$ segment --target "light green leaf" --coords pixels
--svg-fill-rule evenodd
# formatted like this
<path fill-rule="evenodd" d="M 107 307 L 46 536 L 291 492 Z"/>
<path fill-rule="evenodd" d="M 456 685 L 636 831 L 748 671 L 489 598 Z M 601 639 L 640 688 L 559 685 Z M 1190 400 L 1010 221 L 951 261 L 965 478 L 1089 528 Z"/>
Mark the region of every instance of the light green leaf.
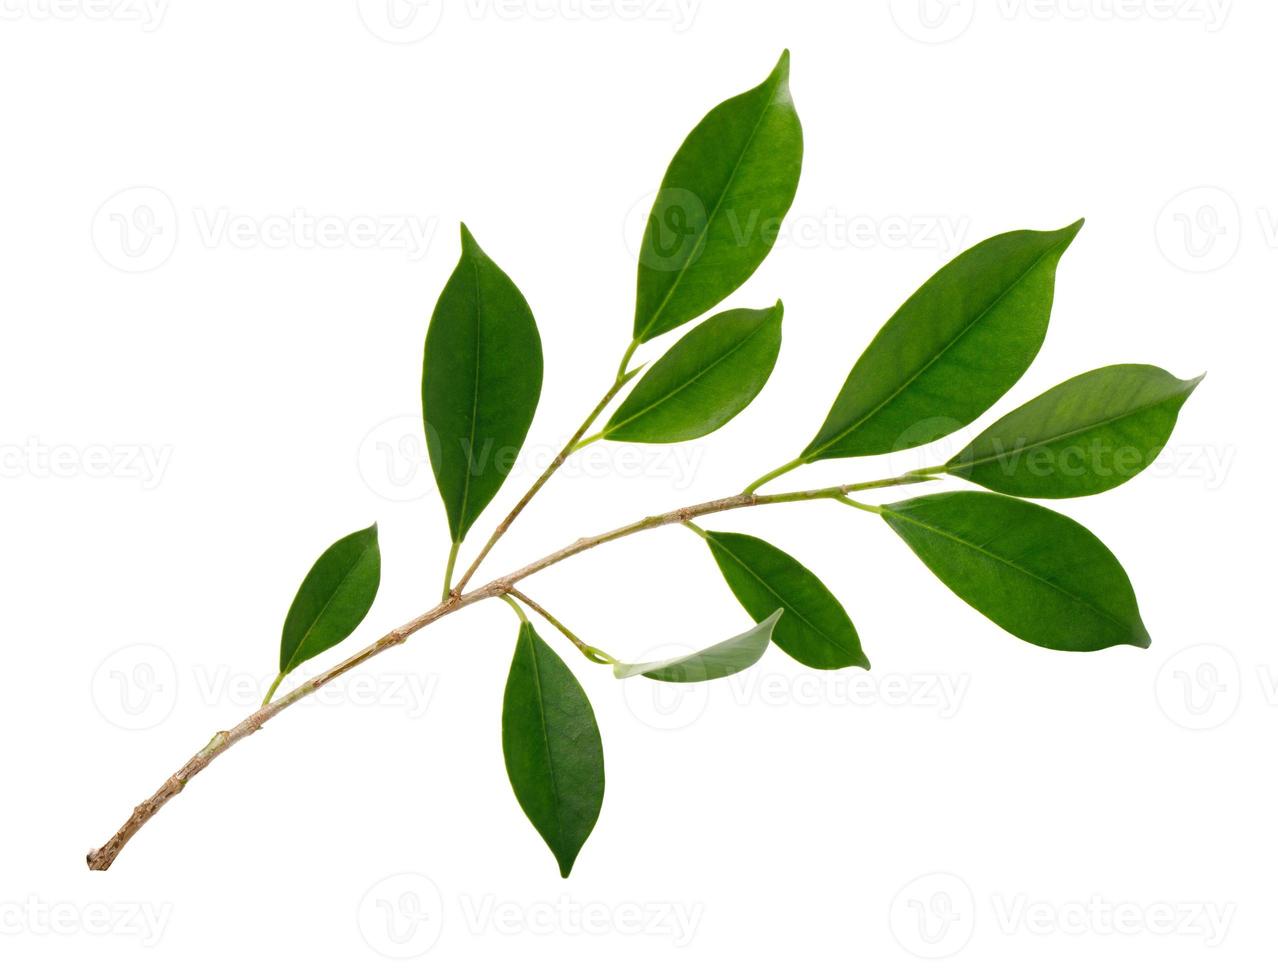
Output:
<path fill-rule="evenodd" d="M 614 675 L 620 679 L 641 675 L 664 682 L 685 683 L 716 679 L 737 673 L 755 664 L 767 649 L 777 622 L 785 610 L 777 608 L 770 616 L 747 631 L 693 654 L 663 661 L 640 664 L 614 664 Z"/>
<path fill-rule="evenodd" d="M 380 582 L 380 555 L 377 528 L 376 524 L 338 540 L 322 554 L 305 577 L 289 609 L 282 631 L 280 655 L 280 674 L 287 674 L 302 663 L 331 648 L 349 636 L 361 622 L 373 604 Z"/>
<path fill-rule="evenodd" d="M 987 493 L 964 491 L 925 496 L 885 506 L 881 515 L 938 578 L 963 600 L 1010 633 L 1036 645 L 1057 650 L 1095 650 L 1121 644 L 1149 647 L 1150 639 L 1141 619 L 1131 583 L 1117 559 L 1090 531 L 1063 515 L 1023 500 Z"/>
<path fill-rule="evenodd" d="M 775 364 L 781 343 L 782 305 L 779 301 L 773 308 L 761 310 L 739 309 L 722 312 L 694 328 L 652 366 L 604 427 L 603 436 L 609 440 L 643 443 L 671 443 L 695 438 L 717 430 L 743 410 L 765 386 Z"/>
<path fill-rule="evenodd" d="M 773 641 L 797 661 L 815 669 L 834 669 L 851 666 L 870 667 L 855 628 L 839 601 L 812 572 L 789 555 L 765 541 L 748 535 L 725 532 L 704 532 L 712 554 L 731 590 L 755 621 L 762 622 L 779 607 L 786 613 L 774 630 Z"/>
<path fill-rule="evenodd" d="M 452 540 L 459 542 L 505 481 L 529 428 L 539 399 L 543 370 L 541 343 L 533 315 L 520 291 L 507 275 L 483 252 L 463 224 L 461 259 L 439 298 L 427 332 L 422 381 L 423 413 L 431 462 L 447 514 Z"/>
<path fill-rule="evenodd" d="M 728 296 L 752 274 L 771 249 L 796 192 L 802 160 L 802 132 L 789 90 L 789 52 L 785 52 L 771 75 L 760 86 L 728 100 L 711 110 L 686 138 L 666 172 L 649 217 L 639 259 L 634 337 L 645 342 L 697 317 Z"/>
<path fill-rule="evenodd" d="M 1079 375 L 1053 388 L 996 421 L 945 465 L 946 471 L 993 490 L 1022 497 L 1057 498 L 1081 496 L 1103 492 L 1124 483 L 1152 463 L 1169 439 L 1181 407 L 1202 379 L 1180 380 L 1160 368 L 1148 365 L 1125 364 L 1104 367 Z"/>
<path fill-rule="evenodd" d="M 598 818 L 604 794 L 604 767 L 602 745 L 594 714 L 583 688 L 557 654 L 539 637 L 529 622 L 522 623 L 503 699 L 502 738 L 505 763 L 512 787 L 524 812 L 554 854 L 562 876 L 566 878 Z"/>
<path fill-rule="evenodd" d="M 991 238 L 962 253 L 934 275 L 885 324 L 852 369 L 820 431 L 801 455 L 802 461 L 882 454 L 926 444 L 967 425 L 993 404 L 1021 377 L 1041 347 L 1050 318 L 1057 262 L 1082 225 L 1082 220 L 1056 232 L 1016 231 Z"/>

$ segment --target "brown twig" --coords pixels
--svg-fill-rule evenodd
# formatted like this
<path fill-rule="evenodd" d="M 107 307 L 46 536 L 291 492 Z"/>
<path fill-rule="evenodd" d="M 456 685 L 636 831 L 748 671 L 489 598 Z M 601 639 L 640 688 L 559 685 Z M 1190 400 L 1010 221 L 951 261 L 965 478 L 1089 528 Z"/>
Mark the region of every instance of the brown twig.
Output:
<path fill-rule="evenodd" d="M 182 792 L 188 782 L 234 744 L 257 731 L 286 708 L 387 649 L 403 643 L 411 635 L 443 617 L 482 600 L 508 594 L 515 583 L 585 551 L 640 532 L 730 510 L 761 505 L 819 499 L 841 499 L 851 492 L 922 482 L 932 477 L 910 475 L 904 477 L 804 491 L 771 495 L 740 494 L 673 510 L 636 521 L 602 534 L 578 540 L 515 571 L 464 594 L 453 593 L 447 600 L 390 632 L 352 656 L 249 715 L 232 729 L 219 732 L 178 770 L 152 796 L 137 806 L 119 830 L 102 846 L 88 853 L 86 860 L 91 870 L 107 870 L 131 838 L 168 802 Z"/>

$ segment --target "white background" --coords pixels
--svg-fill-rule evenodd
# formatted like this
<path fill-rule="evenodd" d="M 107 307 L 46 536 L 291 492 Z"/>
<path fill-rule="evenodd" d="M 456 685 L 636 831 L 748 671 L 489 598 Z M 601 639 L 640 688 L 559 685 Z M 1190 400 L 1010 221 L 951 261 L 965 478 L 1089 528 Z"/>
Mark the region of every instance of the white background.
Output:
<path fill-rule="evenodd" d="M 1278 221 L 1271 57 L 1278 7 L 1258 0 L 982 0 L 771 3 L 718 0 L 432 0 L 391 27 L 384 4 L 3 0 L 0 39 L 4 156 L 0 211 L 0 383 L 3 804 L 0 809 L 0 962 L 9 976 L 348 975 L 695 977 L 715 973 L 887 977 L 1268 974 L 1273 962 L 1272 748 L 1278 717 L 1271 623 L 1273 274 Z M 279 628 L 298 581 L 329 541 L 378 520 L 384 585 L 370 618 L 323 666 L 435 602 L 448 536 L 418 435 L 420 355 L 429 310 L 456 260 L 459 219 L 522 287 L 539 319 L 547 361 L 544 394 L 521 464 L 480 528 L 491 526 L 604 388 L 630 335 L 635 224 L 677 144 L 709 107 L 763 79 L 785 45 L 806 140 L 804 179 L 776 250 L 733 304 L 786 303 L 785 344 L 771 384 L 744 414 L 704 442 L 659 450 L 596 444 L 556 479 L 492 556 L 494 573 L 640 515 L 733 492 L 807 443 L 860 349 L 912 289 L 959 249 L 1003 230 L 1089 223 L 1061 263 L 1054 319 L 1041 357 L 991 416 L 1086 368 L 1132 360 L 1206 378 L 1157 466 L 1111 494 L 1059 505 L 1107 541 L 1132 575 L 1154 646 L 1089 654 L 1041 652 L 1003 633 L 949 594 L 875 517 L 825 503 L 722 516 L 705 524 L 759 534 L 795 553 L 842 597 L 875 668 L 818 676 L 773 649 L 753 672 L 657 704 L 646 681 L 622 685 L 557 642 L 594 701 L 605 741 L 609 789 L 599 824 L 566 882 L 514 801 L 500 760 L 500 697 L 516 628 L 508 608 L 484 604 L 436 625 L 231 750 L 143 830 L 109 874 L 90 874 L 82 857 L 213 733 L 248 714 L 274 673 Z M 611 545 L 529 581 L 528 590 L 594 643 L 630 660 L 719 639 L 746 623 L 702 546 L 677 527 Z M 943 459 L 962 436 L 896 458 L 827 462 L 787 476 L 777 489 L 872 478 Z"/>

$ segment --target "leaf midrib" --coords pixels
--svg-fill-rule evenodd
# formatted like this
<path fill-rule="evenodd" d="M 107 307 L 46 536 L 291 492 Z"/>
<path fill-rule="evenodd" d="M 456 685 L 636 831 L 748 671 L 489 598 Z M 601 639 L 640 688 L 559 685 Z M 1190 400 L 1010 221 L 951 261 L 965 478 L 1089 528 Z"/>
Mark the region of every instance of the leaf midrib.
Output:
<path fill-rule="evenodd" d="M 296 659 L 297 654 L 304 646 L 311 633 L 322 618 L 337 595 L 366 555 L 368 550 L 366 545 L 359 553 L 330 593 L 323 605 L 313 618 L 298 642 L 293 648 L 285 672 L 290 672 L 298 666 Z"/>
<path fill-rule="evenodd" d="M 964 462 L 951 471 L 969 469 L 1035 449 L 1048 444 L 1071 438 L 1075 436 L 1131 417 L 1135 415 L 1161 407 L 1174 400 L 1181 392 L 1175 395 L 1165 396 L 1138 406 L 1129 410 L 1074 429 L 1052 435 L 1018 447 L 1012 451 L 983 457 L 968 462 Z"/>
<path fill-rule="evenodd" d="M 1018 564 L 964 538 L 907 515 L 901 511 L 885 508 L 884 513 L 906 521 L 937 535 L 965 546 L 1017 572 L 1046 586 L 1085 607 L 1122 629 L 1126 634 L 1131 632 L 1130 624 L 1123 622 L 1082 596 L 1078 595 Z"/>
<path fill-rule="evenodd" d="M 458 531 L 457 544 L 465 537 L 467 526 L 466 518 L 470 491 L 473 479 L 474 451 L 474 443 L 477 425 L 480 377 L 481 373 L 480 362 L 482 342 L 483 316 L 482 291 L 480 287 L 480 269 L 477 261 L 472 257 L 471 264 L 474 285 L 475 315 L 474 369 L 472 388 L 472 403 L 470 415 L 470 432 L 466 448 L 466 463 L 462 498 L 459 509 Z"/>
<path fill-rule="evenodd" d="M 796 617 L 820 637 L 842 652 L 847 653 L 861 653 L 850 649 L 830 636 L 821 628 L 814 623 L 751 568 L 747 565 L 726 545 L 720 539 L 714 538 L 714 543 L 724 550 L 729 556 L 753 578 L 757 581 L 772 595 L 781 602 L 787 613 L 793 612 Z"/>
<path fill-rule="evenodd" d="M 557 844 L 562 846 L 564 830 L 562 816 L 562 799 L 559 789 L 554 758 L 550 745 L 547 725 L 544 709 L 544 699 L 542 690 L 539 655 L 537 649 L 535 635 L 531 633 L 526 637 L 529 647 L 537 708 L 539 727 L 546 756 L 548 773 L 553 800 L 554 817 L 557 833 Z M 557 861 L 560 856 L 556 853 Z"/>
<path fill-rule="evenodd" d="M 765 317 L 762 321 L 749 331 L 747 335 L 735 343 L 703 368 L 676 387 L 638 412 L 614 426 L 610 423 L 609 427 L 605 430 L 605 437 L 634 423 L 641 418 L 698 381 L 705 375 L 736 354 L 741 348 L 754 339 L 758 332 L 768 325 L 769 318 Z M 635 392 L 636 396 L 642 389 L 637 387 Z M 625 408 L 625 403 L 620 407 Z"/>
<path fill-rule="evenodd" d="M 852 425 L 824 443 L 811 454 L 805 453 L 805 459 L 810 461 L 838 442 L 851 435 L 895 400 L 924 374 L 946 353 L 957 343 L 966 336 L 1013 290 L 1033 272 L 1051 252 L 1051 247 L 1037 257 L 1034 262 L 959 331 L 922 366 L 909 377 L 894 391 Z"/>
<path fill-rule="evenodd" d="M 764 119 L 771 109 L 778 82 L 774 81 L 768 91 L 768 97 L 751 130 L 733 167 L 710 212 L 704 227 L 697 237 L 693 247 L 665 293 L 661 303 L 649 318 L 638 335 L 642 339 L 647 339 L 647 332 L 662 314 L 684 278 L 716 218 L 728 193 L 736 178 L 743 161 L 752 146 Z M 662 189 L 665 189 L 664 179 Z"/>

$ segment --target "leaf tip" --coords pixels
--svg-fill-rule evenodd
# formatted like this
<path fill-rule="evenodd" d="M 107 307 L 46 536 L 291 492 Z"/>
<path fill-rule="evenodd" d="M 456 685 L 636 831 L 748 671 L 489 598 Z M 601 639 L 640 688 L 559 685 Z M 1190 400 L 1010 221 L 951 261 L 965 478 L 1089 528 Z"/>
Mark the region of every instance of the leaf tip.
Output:
<path fill-rule="evenodd" d="M 460 222 L 460 240 L 463 253 L 471 251 L 480 251 L 478 244 L 472 233 L 465 222 Z"/>
<path fill-rule="evenodd" d="M 1068 242 L 1072 242 L 1082 228 L 1084 227 L 1086 218 L 1080 218 L 1073 223 L 1061 229 L 1059 233 L 1065 236 Z"/>
<path fill-rule="evenodd" d="M 774 104 L 791 104 L 793 100 L 789 87 L 790 67 L 790 52 L 787 47 L 782 53 L 773 71 L 769 77 L 768 82 L 775 84 L 775 92 L 773 98 Z"/>

